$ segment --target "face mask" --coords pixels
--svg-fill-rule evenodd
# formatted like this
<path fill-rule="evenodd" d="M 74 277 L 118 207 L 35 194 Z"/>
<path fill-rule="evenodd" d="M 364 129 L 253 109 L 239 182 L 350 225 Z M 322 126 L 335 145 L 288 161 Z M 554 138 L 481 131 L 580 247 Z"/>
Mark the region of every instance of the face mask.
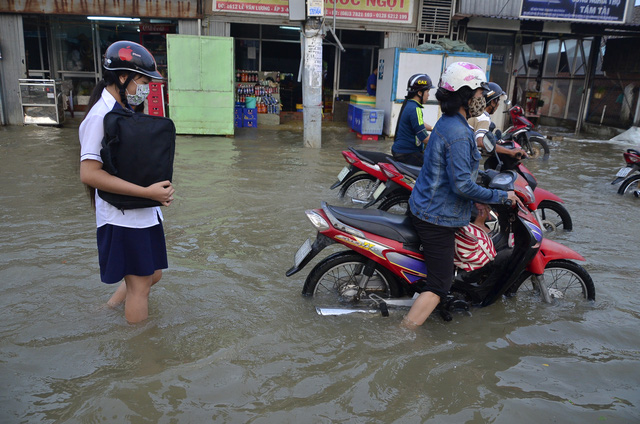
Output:
<path fill-rule="evenodd" d="M 131 80 L 136 84 L 136 93 L 132 95 L 127 92 L 127 101 L 129 105 L 134 106 L 140 105 L 146 99 L 148 95 L 150 90 L 149 88 L 149 84 L 138 84 L 135 80 Z"/>
<path fill-rule="evenodd" d="M 485 97 L 472 97 L 469 103 L 469 117 L 476 117 L 481 116 L 484 111 L 486 106 Z"/>

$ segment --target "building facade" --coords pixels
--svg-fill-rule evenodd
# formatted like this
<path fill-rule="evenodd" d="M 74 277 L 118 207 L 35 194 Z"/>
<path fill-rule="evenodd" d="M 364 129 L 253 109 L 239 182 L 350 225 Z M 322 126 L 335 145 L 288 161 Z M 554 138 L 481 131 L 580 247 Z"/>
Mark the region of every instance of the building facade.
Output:
<path fill-rule="evenodd" d="M 625 53 L 640 37 L 634 0 L 607 1 L 593 0 L 555 2 L 556 6 L 543 8 L 531 0 L 324 0 L 323 27 L 323 99 L 329 112 L 334 100 L 364 93 L 367 78 L 376 66 L 378 49 L 390 47 L 413 47 L 442 38 L 463 41 L 476 50 L 493 55 L 489 78 L 502 86 L 514 102 L 523 106 L 530 117 L 560 121 L 580 128 L 590 125 L 603 125 L 626 129 L 640 120 L 640 65 Z M 18 78 L 47 78 L 61 80 L 72 110 L 82 112 L 92 88 L 101 77 L 100 59 L 107 46 L 116 39 L 129 39 L 146 45 L 156 57 L 162 72 L 166 72 L 164 56 L 166 33 L 234 37 L 235 68 L 241 71 L 278 72 L 282 77 L 281 108 L 292 112 L 301 101 L 300 64 L 302 56 L 300 27 L 304 16 L 304 3 L 296 0 L 178 0 L 170 2 L 110 2 L 79 0 L 62 1 L 42 0 L 33 2 L 0 2 L 0 115 L 4 124 L 22 124 L 22 119 L 17 82 Z M 301 3 L 302 19 L 297 8 Z"/>

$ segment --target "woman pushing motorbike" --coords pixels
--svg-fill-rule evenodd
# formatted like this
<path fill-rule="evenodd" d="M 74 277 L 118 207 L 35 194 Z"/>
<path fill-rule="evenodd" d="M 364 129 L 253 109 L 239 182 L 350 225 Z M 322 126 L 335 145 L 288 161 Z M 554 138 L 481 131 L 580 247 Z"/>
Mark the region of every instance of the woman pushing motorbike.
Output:
<path fill-rule="evenodd" d="M 424 162 L 409 201 L 411 219 L 421 240 L 427 272 L 427 277 L 418 289 L 420 294 L 402 322 L 405 327 L 414 329 L 423 324 L 449 290 L 453 281 L 455 233 L 458 228 L 470 223 L 472 203 L 489 204 L 505 203 L 508 199 L 515 204 L 518 200 L 514 192 L 483 188 L 476 183 L 480 157 L 473 131 L 466 119 L 482 114 L 485 108 L 483 87 L 486 82 L 485 72 L 479 66 L 465 62 L 456 62 L 449 65 L 442 74 L 436 96 L 443 114 L 434 127 L 424 153 Z"/>

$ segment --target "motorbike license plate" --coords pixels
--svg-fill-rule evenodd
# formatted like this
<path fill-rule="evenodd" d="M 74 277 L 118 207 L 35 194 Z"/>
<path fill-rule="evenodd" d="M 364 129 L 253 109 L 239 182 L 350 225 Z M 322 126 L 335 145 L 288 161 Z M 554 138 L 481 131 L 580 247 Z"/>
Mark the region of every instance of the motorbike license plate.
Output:
<path fill-rule="evenodd" d="M 342 182 L 342 181 L 349 172 L 350 168 L 349 166 L 345 166 L 338 175 L 338 180 Z"/>
<path fill-rule="evenodd" d="M 377 201 L 378 198 L 382 193 L 385 190 L 386 186 L 385 184 L 380 184 L 374 192 L 373 195 L 374 199 L 376 199 Z"/>
<path fill-rule="evenodd" d="M 311 239 L 307 239 L 300 247 L 296 253 L 294 257 L 294 267 L 298 267 L 300 264 L 307 256 L 311 251 L 312 249 L 312 244 Z"/>
<path fill-rule="evenodd" d="M 620 177 L 623 178 L 627 176 L 630 173 L 632 168 L 630 167 L 623 167 L 625 168 L 621 168 L 616 175 L 616 177 Z"/>

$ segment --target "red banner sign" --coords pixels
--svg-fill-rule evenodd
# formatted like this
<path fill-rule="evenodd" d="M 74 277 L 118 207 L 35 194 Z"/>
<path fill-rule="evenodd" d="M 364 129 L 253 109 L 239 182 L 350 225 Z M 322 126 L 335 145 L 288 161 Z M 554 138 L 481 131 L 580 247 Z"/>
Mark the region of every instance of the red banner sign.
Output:
<path fill-rule="evenodd" d="M 325 0 L 325 17 L 333 17 L 335 1 L 336 17 L 345 19 L 356 20 L 379 21 L 398 23 L 412 23 L 413 0 L 329 0 Z M 289 5 L 288 0 L 213 0 L 213 10 L 219 12 L 228 12 L 251 13 L 283 15 L 288 15 Z"/>

